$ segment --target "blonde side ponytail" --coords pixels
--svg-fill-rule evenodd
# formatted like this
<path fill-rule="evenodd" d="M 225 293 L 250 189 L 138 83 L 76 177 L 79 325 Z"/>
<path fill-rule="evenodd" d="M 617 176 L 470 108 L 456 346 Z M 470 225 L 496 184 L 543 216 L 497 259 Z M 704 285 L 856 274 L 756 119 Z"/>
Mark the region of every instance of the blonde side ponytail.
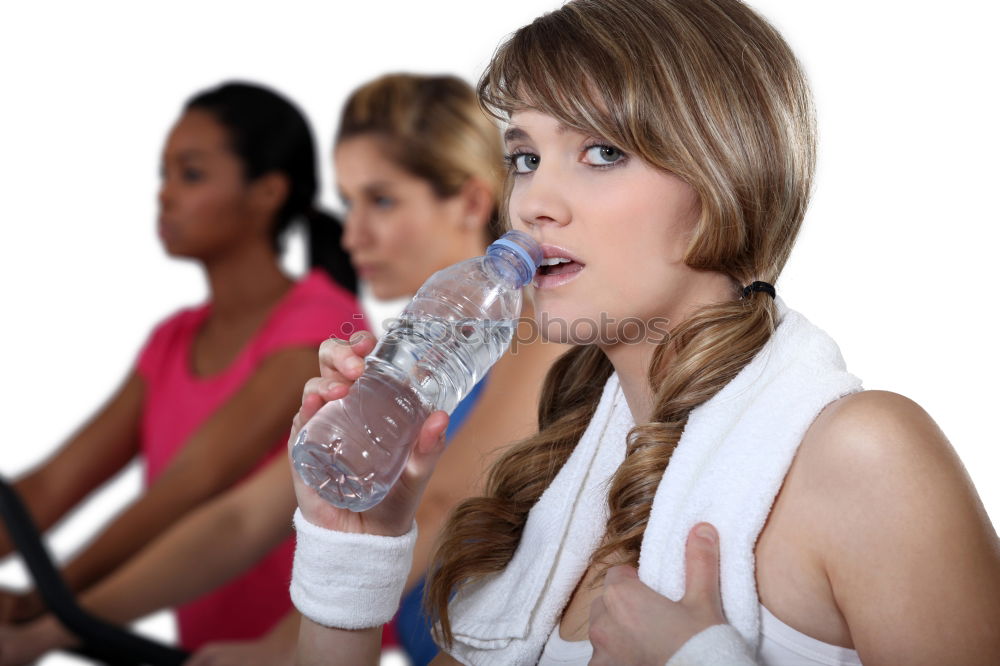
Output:
<path fill-rule="evenodd" d="M 483 496 L 467 499 L 455 509 L 437 545 L 425 602 L 434 617 L 440 620 L 440 634 L 436 638 L 450 644 L 452 637 L 447 608 L 452 590 L 504 568 L 519 544 L 528 513 L 568 459 L 596 410 L 605 382 L 614 369 L 599 347 L 574 347 L 555 362 L 546 377 L 539 409 L 539 433 L 512 446 L 492 466 L 487 477 Z"/>
<path fill-rule="evenodd" d="M 610 517 L 604 542 L 592 557 L 592 562 L 604 569 L 623 560 L 637 567 L 640 547 L 654 497 L 665 469 L 680 439 L 691 411 L 714 396 L 742 370 L 767 342 L 776 326 L 777 309 L 770 294 L 752 292 L 747 298 L 705 307 L 697 312 L 674 331 L 672 337 L 657 348 L 650 370 L 649 381 L 655 392 L 653 413 L 649 422 L 635 427 L 629 434 L 626 457 L 613 478 L 609 490 Z"/>

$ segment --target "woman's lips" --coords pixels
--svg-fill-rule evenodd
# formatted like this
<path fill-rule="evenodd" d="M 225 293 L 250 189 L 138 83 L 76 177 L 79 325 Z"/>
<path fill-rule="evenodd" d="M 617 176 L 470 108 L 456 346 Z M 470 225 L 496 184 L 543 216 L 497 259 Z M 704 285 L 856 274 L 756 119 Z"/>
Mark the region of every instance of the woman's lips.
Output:
<path fill-rule="evenodd" d="M 555 288 L 570 282 L 578 277 L 584 268 L 584 265 L 574 262 L 560 265 L 561 273 L 545 274 L 537 271 L 532 282 L 534 288 L 542 290 Z"/>
<path fill-rule="evenodd" d="M 550 265 L 544 264 L 537 270 L 533 280 L 533 285 L 538 289 L 551 289 L 565 284 L 577 278 L 586 265 L 576 257 L 571 251 L 558 246 L 543 244 L 542 249 L 544 259 L 560 258 L 570 260 Z"/>
<path fill-rule="evenodd" d="M 157 233 L 161 241 L 167 242 L 173 239 L 176 235 L 173 225 L 170 220 L 160 217 L 157 221 Z"/>
<path fill-rule="evenodd" d="M 562 247 L 550 244 L 541 244 L 541 248 L 544 258 L 567 258 L 574 262 L 584 265 L 584 264 L 574 253 L 567 249 Z"/>
<path fill-rule="evenodd" d="M 369 279 L 377 270 L 377 265 L 369 263 L 360 263 L 353 266 L 359 279 Z"/>

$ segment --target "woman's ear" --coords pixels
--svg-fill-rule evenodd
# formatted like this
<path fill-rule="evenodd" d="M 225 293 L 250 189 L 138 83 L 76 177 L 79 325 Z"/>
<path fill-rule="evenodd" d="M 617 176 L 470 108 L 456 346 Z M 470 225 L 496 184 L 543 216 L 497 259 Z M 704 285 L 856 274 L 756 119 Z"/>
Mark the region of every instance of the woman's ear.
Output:
<path fill-rule="evenodd" d="M 462 227 L 469 230 L 482 232 L 485 228 L 493 214 L 495 207 L 495 198 L 493 190 L 483 181 L 471 176 L 463 185 L 458 195 L 462 203 Z"/>
<path fill-rule="evenodd" d="M 268 172 L 255 179 L 250 186 L 250 206 L 257 216 L 270 225 L 288 198 L 290 190 L 290 184 L 288 178 L 285 174 L 277 172 Z"/>

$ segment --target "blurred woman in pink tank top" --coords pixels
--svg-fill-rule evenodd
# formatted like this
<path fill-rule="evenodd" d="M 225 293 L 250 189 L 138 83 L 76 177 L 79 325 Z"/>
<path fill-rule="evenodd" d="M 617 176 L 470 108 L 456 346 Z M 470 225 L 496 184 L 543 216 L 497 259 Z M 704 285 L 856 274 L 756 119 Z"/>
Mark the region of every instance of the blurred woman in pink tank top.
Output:
<path fill-rule="evenodd" d="M 205 304 L 175 313 L 155 327 L 120 388 L 99 411 L 50 458 L 15 483 L 36 523 L 46 531 L 97 487 L 111 478 L 138 454 L 144 456 L 147 491 L 112 520 L 61 572 L 72 589 L 81 593 L 114 572 L 151 540 L 203 503 L 250 476 L 270 457 L 283 451 L 304 381 L 314 373 L 317 347 L 325 338 L 367 328 L 355 297 L 356 277 L 340 244 L 340 221 L 314 207 L 317 191 L 316 155 L 311 131 L 300 109 L 278 93 L 256 85 L 231 82 L 191 97 L 170 132 L 163 152 L 158 234 L 169 256 L 196 261 L 203 267 L 210 295 Z M 181 645 L 192 650 L 210 641 L 257 638 L 266 633 L 291 609 L 287 588 L 293 544 L 289 538 L 234 581 L 177 609 Z M 284 233 L 297 222 L 307 225 L 311 270 L 298 281 L 285 274 L 279 263 Z M 36 593 L 15 594 L 5 591 L 0 592 L 0 622 L 23 622 L 39 616 L 44 609 Z M 0 557 L 12 550 L 6 532 L 0 528 Z"/>

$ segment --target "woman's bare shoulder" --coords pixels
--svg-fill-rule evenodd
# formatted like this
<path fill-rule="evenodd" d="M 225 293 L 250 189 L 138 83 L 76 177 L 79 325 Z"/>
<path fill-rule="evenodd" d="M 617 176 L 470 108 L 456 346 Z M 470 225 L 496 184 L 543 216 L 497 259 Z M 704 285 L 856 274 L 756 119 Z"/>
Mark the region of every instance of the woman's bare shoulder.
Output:
<path fill-rule="evenodd" d="M 887 391 L 862 391 L 841 398 L 828 405 L 817 417 L 804 436 L 793 466 L 800 479 L 799 488 L 807 488 L 811 501 L 839 510 L 850 504 L 867 507 L 866 514 L 876 513 L 897 504 L 926 499 L 929 492 L 952 496 L 975 497 L 975 491 L 961 461 L 945 435 L 927 412 L 910 398 Z"/>
<path fill-rule="evenodd" d="M 794 462 L 796 499 L 813 518 L 805 528 L 815 551 L 822 554 L 822 565 L 857 648 L 865 661 L 896 660 L 911 664 L 902 654 L 918 662 L 940 649 L 931 638 L 946 625 L 964 640 L 969 660 L 954 663 L 981 663 L 971 656 L 1000 650 L 1000 638 L 985 640 L 972 629 L 985 618 L 1000 619 L 1000 543 L 963 464 L 940 428 L 921 406 L 906 397 L 886 391 L 866 391 L 841 398 L 824 409 L 806 433 Z"/>
<path fill-rule="evenodd" d="M 802 465 L 814 472 L 828 475 L 847 474 L 843 481 L 864 478 L 866 473 L 879 474 L 889 467 L 898 469 L 900 465 L 918 472 L 925 465 L 943 465 L 955 469 L 962 468 L 960 460 L 944 434 L 928 413 L 914 401 L 902 395 L 887 391 L 863 391 L 840 398 L 828 405 L 817 417 L 804 436 L 798 455 Z"/>

